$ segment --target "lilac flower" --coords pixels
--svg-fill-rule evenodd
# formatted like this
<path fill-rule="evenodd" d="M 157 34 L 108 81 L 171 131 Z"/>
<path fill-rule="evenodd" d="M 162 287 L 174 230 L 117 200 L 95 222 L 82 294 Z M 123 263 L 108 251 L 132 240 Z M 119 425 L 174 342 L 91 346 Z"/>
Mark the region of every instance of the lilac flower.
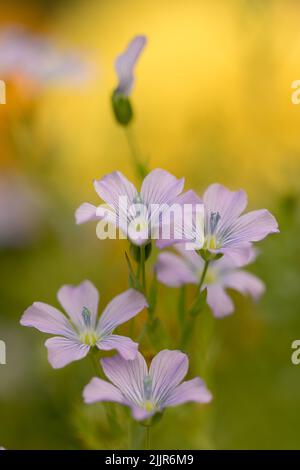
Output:
<path fill-rule="evenodd" d="M 80 58 L 78 54 L 71 51 L 59 51 L 48 39 L 33 34 L 20 27 L 8 27 L 0 31 L 0 75 L 5 78 L 21 78 L 42 86 L 48 83 L 66 80 L 70 83 L 80 83 L 88 77 L 89 73 L 87 64 Z"/>
<path fill-rule="evenodd" d="M 79 224 L 93 220 L 102 220 L 116 225 L 130 240 L 134 244 L 139 246 L 145 244 L 152 238 L 159 238 L 159 234 L 163 214 L 168 212 L 170 208 L 173 204 L 178 204 L 187 203 L 192 191 L 181 194 L 184 184 L 184 178 L 178 179 L 168 172 L 161 169 L 155 169 L 148 174 L 143 181 L 140 192 L 138 192 L 132 183 L 120 172 L 113 172 L 94 182 L 94 186 L 97 193 L 108 205 L 105 209 L 100 205 L 97 209 L 94 205 L 87 203 L 82 204 L 76 211 L 76 222 Z"/>
<path fill-rule="evenodd" d="M 134 38 L 129 44 L 126 50 L 122 54 L 118 56 L 115 63 L 115 67 L 118 78 L 118 85 L 116 89 L 116 93 L 124 95 L 128 97 L 133 87 L 134 79 L 134 69 L 138 59 L 140 55 L 146 44 L 147 40 L 145 36 L 139 35 Z"/>
<path fill-rule="evenodd" d="M 230 256 L 235 258 L 239 263 L 243 263 L 247 262 L 247 257 L 251 243 L 257 241 L 261 240 L 271 233 L 279 232 L 277 221 L 274 217 L 268 210 L 264 209 L 254 211 L 241 215 L 247 205 L 247 196 L 244 190 L 232 191 L 221 185 L 216 183 L 209 186 L 204 194 L 203 199 L 205 215 L 204 220 L 204 238 L 203 249 L 213 253 L 226 253 Z M 202 245 L 203 233 L 198 233 L 198 237 Z"/>
<path fill-rule="evenodd" d="M 211 402 L 212 396 L 205 384 L 199 377 L 182 382 L 188 370 L 188 359 L 187 355 L 177 350 L 161 350 L 153 359 L 149 369 L 143 357 L 139 352 L 134 360 L 127 361 L 118 355 L 100 360 L 105 374 L 111 383 L 99 378 L 93 378 L 83 391 L 83 395 L 85 403 L 92 403 L 100 401 L 106 401 L 119 403 L 131 408 L 133 416 L 136 420 L 143 420 L 153 416 L 156 412 L 160 412 L 166 407 L 179 405 L 191 401 L 201 403 Z"/>
<path fill-rule="evenodd" d="M 147 304 L 143 295 L 134 289 L 130 289 L 117 296 L 107 305 L 99 319 L 97 319 L 99 296 L 97 289 L 90 281 L 85 281 L 77 286 L 65 285 L 58 291 L 58 299 L 68 316 L 66 316 L 57 309 L 43 302 L 36 302 L 25 311 L 20 322 L 23 326 L 34 327 L 43 332 L 58 335 L 47 340 L 45 344 L 48 350 L 48 359 L 53 368 L 61 368 L 73 361 L 84 358 L 93 347 L 106 351 L 115 349 L 126 359 L 132 359 L 136 356 L 138 345 L 129 338 L 112 333 L 115 328 L 137 315 Z"/>
<path fill-rule="evenodd" d="M 249 295 L 256 301 L 264 291 L 264 284 L 259 278 L 239 268 L 238 261 L 225 254 L 221 259 L 210 263 L 202 286 L 202 290 L 207 288 L 207 302 L 216 318 L 231 314 L 234 310 L 234 306 L 232 301 L 226 292 L 227 287 L 233 289 L 245 295 Z M 160 253 L 158 259 L 155 270 L 156 269 L 158 280 L 164 284 L 171 287 L 178 287 L 187 284 L 198 284 L 204 267 L 204 260 L 194 251 L 187 251 L 181 243 L 174 246 L 179 254 L 168 252 Z M 248 262 L 254 261 L 256 254 L 253 248 L 249 248 Z"/>

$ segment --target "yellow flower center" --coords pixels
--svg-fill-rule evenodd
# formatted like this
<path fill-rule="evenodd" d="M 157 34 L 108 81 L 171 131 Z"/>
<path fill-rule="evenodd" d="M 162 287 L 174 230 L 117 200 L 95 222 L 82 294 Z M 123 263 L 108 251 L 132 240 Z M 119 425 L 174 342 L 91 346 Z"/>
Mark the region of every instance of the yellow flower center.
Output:
<path fill-rule="evenodd" d="M 148 400 L 146 400 L 144 404 L 144 407 L 147 412 L 151 412 L 154 408 L 154 406 L 152 402 Z"/>
<path fill-rule="evenodd" d="M 204 243 L 204 249 L 210 250 L 208 249 L 212 249 L 211 250 L 217 249 L 218 245 L 217 240 L 215 236 L 216 235 L 209 235 L 206 239 Z"/>
<path fill-rule="evenodd" d="M 83 332 L 82 332 L 79 337 L 80 341 L 86 345 L 91 346 L 95 346 L 95 345 L 99 339 L 99 336 L 95 331 L 91 330 L 87 330 Z"/>

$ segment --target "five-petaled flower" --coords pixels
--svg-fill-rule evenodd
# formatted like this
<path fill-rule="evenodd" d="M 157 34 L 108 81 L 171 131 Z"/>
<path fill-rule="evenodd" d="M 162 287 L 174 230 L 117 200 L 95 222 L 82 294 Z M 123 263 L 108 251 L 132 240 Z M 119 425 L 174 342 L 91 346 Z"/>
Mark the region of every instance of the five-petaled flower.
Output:
<path fill-rule="evenodd" d="M 271 233 L 275 233 L 279 232 L 277 221 L 271 213 L 265 209 L 257 210 L 241 215 L 247 205 L 247 194 L 244 190 L 232 191 L 220 184 L 215 183 L 209 186 L 205 192 L 203 197 L 204 209 L 204 244 L 203 241 L 203 232 L 196 234 L 195 243 L 197 243 L 197 236 L 201 242 L 198 247 L 213 254 L 221 253 L 227 254 L 236 260 L 239 264 L 246 263 L 249 259 L 250 252 L 249 249 L 252 243 L 261 240 Z"/>
<path fill-rule="evenodd" d="M 58 300 L 67 313 L 68 317 L 54 307 L 42 302 L 36 302 L 26 310 L 21 319 L 21 324 L 25 326 L 34 327 L 43 332 L 58 335 L 47 340 L 45 344 L 48 350 L 48 359 L 53 368 L 61 368 L 73 361 L 79 360 L 86 356 L 93 346 L 105 351 L 116 349 L 125 359 L 132 359 L 137 355 L 138 344 L 127 337 L 113 334 L 115 328 L 137 315 L 147 304 L 144 296 L 139 292 L 133 289 L 129 289 L 116 297 L 107 305 L 99 319 L 97 317 L 99 297 L 98 291 L 90 281 L 85 281 L 77 286 L 65 285 L 58 291 Z"/>
<path fill-rule="evenodd" d="M 169 218 L 170 208 L 175 205 L 179 207 L 190 202 L 194 203 L 194 194 L 191 190 L 181 194 L 184 186 L 184 178 L 178 179 L 167 171 L 160 169 L 155 169 L 145 176 L 139 193 L 135 187 L 122 173 L 117 171 L 109 174 L 94 182 L 95 189 L 100 198 L 106 202 L 107 206 L 101 205 L 98 207 L 88 203 L 82 204 L 77 210 L 75 215 L 77 224 L 93 220 L 101 220 L 106 224 L 107 222 L 116 225 L 130 240 L 134 244 L 139 246 L 145 244 L 151 240 L 151 238 L 159 239 L 163 219 L 164 221 L 164 229 L 168 235 L 171 231 L 172 218 Z M 169 221 L 170 227 L 170 231 L 166 230 Z M 101 238 L 100 230 L 97 235 Z M 169 217 L 164 218 L 164 213 Z"/>
<path fill-rule="evenodd" d="M 221 259 L 210 263 L 202 285 L 202 290 L 207 288 L 207 303 L 210 307 L 215 317 L 221 317 L 233 313 L 234 309 L 233 302 L 226 292 L 227 288 L 233 289 L 245 295 L 249 295 L 256 300 L 261 296 L 264 291 L 264 285 L 262 281 L 252 274 L 241 269 L 236 260 L 225 254 Z M 173 247 L 178 251 L 178 254 L 167 252 L 160 253 L 155 268 L 157 275 L 159 281 L 168 286 L 173 287 L 177 287 L 187 284 L 198 284 L 200 280 L 204 267 L 204 260 L 194 251 L 186 250 L 182 244 L 178 244 Z M 249 248 L 248 262 L 254 261 L 256 254 L 253 248 Z"/>
<path fill-rule="evenodd" d="M 212 396 L 202 379 L 198 377 L 182 382 L 188 371 L 188 359 L 187 355 L 177 350 L 162 350 L 153 358 L 149 370 L 144 358 L 139 352 L 134 360 L 126 360 L 118 355 L 100 360 L 105 374 L 111 383 L 99 378 L 93 378 L 89 384 L 84 388 L 83 395 L 85 403 L 92 403 L 102 401 L 116 402 L 131 408 L 133 417 L 137 420 L 144 420 L 163 410 L 167 407 L 175 406 L 188 402 L 206 403 L 211 401 Z"/>

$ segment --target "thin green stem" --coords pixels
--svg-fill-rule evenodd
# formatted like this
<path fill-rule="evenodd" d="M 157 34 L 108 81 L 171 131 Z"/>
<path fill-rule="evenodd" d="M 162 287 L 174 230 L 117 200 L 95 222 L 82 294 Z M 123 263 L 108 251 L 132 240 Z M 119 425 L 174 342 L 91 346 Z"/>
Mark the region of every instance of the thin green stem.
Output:
<path fill-rule="evenodd" d="M 180 289 L 178 303 L 178 317 L 180 325 L 183 325 L 185 320 L 185 301 L 186 291 L 186 287 L 184 284 Z"/>
<path fill-rule="evenodd" d="M 140 179 L 143 179 L 146 175 L 148 171 L 147 170 L 144 164 L 141 162 L 140 157 L 140 152 L 131 126 L 125 126 L 124 128 L 127 141 L 128 145 L 132 158 L 133 163 L 136 171 Z"/>
<path fill-rule="evenodd" d="M 111 403 L 103 402 L 103 407 L 104 407 L 108 423 L 110 424 L 112 430 L 115 431 L 119 426 L 116 420 L 115 411 L 113 406 Z M 100 363 L 97 357 L 96 351 L 92 350 L 89 356 L 91 358 L 91 362 L 94 370 L 97 376 L 97 377 L 104 378 L 104 375 L 101 368 Z"/>
<path fill-rule="evenodd" d="M 103 377 L 102 370 L 100 366 L 100 363 L 97 357 L 96 357 L 97 355 L 95 351 L 91 350 L 89 356 L 91 358 L 91 362 L 95 373 L 96 373 L 97 376 Z"/>
<path fill-rule="evenodd" d="M 193 313 L 197 304 L 198 299 L 201 293 L 201 290 L 203 286 L 209 265 L 209 261 L 205 261 L 205 262 L 201 276 L 200 280 L 197 286 L 197 291 L 195 300 L 188 312 L 189 313 L 188 318 L 184 325 L 183 324 L 181 339 L 181 348 L 185 350 L 187 346 L 191 339 L 194 329 L 194 324 L 196 316 L 197 315 L 193 315 Z"/>
<path fill-rule="evenodd" d="M 151 426 L 149 425 L 147 426 L 146 427 L 146 439 L 145 448 L 146 450 L 150 450 L 151 433 Z"/>
<path fill-rule="evenodd" d="M 144 293 L 145 297 L 147 297 L 146 279 L 145 262 L 146 264 L 145 253 L 145 245 L 142 245 L 140 248 L 140 252 L 141 258 L 140 256 L 141 274 L 142 278 L 141 283 L 142 281 L 142 286 Z"/>
<path fill-rule="evenodd" d="M 206 276 L 209 265 L 209 260 L 205 261 L 204 267 L 202 272 L 200 280 L 197 287 L 197 294 L 201 289 L 202 287 Z"/>

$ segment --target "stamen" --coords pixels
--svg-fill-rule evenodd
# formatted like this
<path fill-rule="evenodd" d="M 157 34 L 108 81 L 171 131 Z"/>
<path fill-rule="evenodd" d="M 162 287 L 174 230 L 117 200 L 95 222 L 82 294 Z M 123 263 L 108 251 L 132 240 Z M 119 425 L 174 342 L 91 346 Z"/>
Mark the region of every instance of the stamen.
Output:
<path fill-rule="evenodd" d="M 142 204 L 143 202 L 140 194 L 138 194 L 134 197 L 133 202 L 135 204 Z"/>
<path fill-rule="evenodd" d="M 148 400 L 146 402 L 145 400 L 144 407 L 147 412 L 151 412 L 154 408 L 154 406 L 152 402 Z"/>
<path fill-rule="evenodd" d="M 220 222 L 221 217 L 219 213 L 220 212 L 212 212 L 210 215 L 210 234 L 214 234 L 217 227 L 219 220 Z"/>
<path fill-rule="evenodd" d="M 152 380 L 150 376 L 148 375 L 144 377 L 143 384 L 144 398 L 145 402 L 149 401 L 151 397 L 152 391 Z"/>
<path fill-rule="evenodd" d="M 89 310 L 85 307 L 83 307 L 82 314 L 83 320 L 86 327 L 89 328 L 91 325 L 91 314 Z"/>

